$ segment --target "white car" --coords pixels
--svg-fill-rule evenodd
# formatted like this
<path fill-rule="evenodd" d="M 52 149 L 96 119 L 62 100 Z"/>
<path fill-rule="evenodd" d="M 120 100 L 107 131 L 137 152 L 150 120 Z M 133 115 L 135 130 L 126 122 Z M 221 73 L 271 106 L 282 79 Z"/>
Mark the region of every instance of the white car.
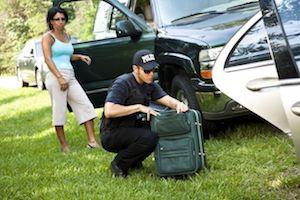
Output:
<path fill-rule="evenodd" d="M 48 71 L 49 71 L 47 66 L 44 61 L 44 58 L 41 47 L 41 40 L 39 39 L 32 39 L 27 41 L 24 47 L 17 57 L 16 62 L 16 74 L 19 81 L 22 85 L 22 87 L 25 87 L 29 85 L 36 85 L 40 90 L 45 89 L 45 76 Z"/>
<path fill-rule="evenodd" d="M 300 75 L 299 71 L 300 67 L 300 5 L 299 0 L 260 0 L 261 11 L 249 20 L 234 36 L 223 49 L 215 63 L 213 70 L 213 81 L 219 89 L 231 98 L 268 121 L 286 133 L 291 134 L 296 148 L 296 153 L 298 161 L 300 161 Z"/>

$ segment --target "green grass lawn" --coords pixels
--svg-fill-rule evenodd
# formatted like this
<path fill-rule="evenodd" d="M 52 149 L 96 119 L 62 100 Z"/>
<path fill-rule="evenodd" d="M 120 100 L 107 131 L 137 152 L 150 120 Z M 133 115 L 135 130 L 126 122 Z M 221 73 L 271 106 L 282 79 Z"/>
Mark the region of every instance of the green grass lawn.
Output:
<path fill-rule="evenodd" d="M 300 169 L 296 162 L 295 150 L 291 139 L 270 125 L 255 120 L 231 126 L 210 140 L 205 141 L 205 148 L 207 155 L 208 169 L 202 171 L 186 180 L 162 179 L 155 175 L 155 164 L 151 156 L 144 162 L 145 168 L 140 171 L 133 171 L 127 179 L 117 178 L 112 177 L 108 166 L 114 155 L 101 149 L 95 150 L 87 150 L 84 127 L 79 127 L 72 113 L 68 113 L 68 122 L 66 126 L 67 138 L 71 148 L 71 153 L 67 154 L 60 153 L 58 141 L 51 123 L 51 112 L 50 101 L 47 91 L 39 91 L 35 88 L 14 89 L 4 89 L 0 88 L 0 199 L 123 199 L 165 199 L 169 200 L 176 199 L 268 199 L 300 199 Z M 95 122 L 95 130 L 98 138 L 99 118 Z M 99 116 L 101 115 L 101 109 L 97 109 Z"/>

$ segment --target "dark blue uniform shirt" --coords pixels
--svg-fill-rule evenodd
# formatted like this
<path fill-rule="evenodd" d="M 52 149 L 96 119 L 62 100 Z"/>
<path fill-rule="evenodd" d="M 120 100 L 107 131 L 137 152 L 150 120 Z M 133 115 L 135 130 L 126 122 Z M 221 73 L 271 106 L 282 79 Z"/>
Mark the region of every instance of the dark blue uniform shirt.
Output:
<path fill-rule="evenodd" d="M 159 99 L 167 95 L 160 86 L 156 83 L 146 84 L 139 84 L 134 77 L 133 73 L 127 73 L 129 74 L 124 74 L 116 78 L 108 92 L 105 102 L 109 102 L 126 106 L 131 105 L 137 104 L 141 104 L 147 106 L 149 106 L 150 101 L 154 101 Z M 135 113 L 128 116 L 106 119 L 103 113 L 101 127 L 101 132 L 121 127 L 136 127 L 139 120 L 139 113 Z"/>

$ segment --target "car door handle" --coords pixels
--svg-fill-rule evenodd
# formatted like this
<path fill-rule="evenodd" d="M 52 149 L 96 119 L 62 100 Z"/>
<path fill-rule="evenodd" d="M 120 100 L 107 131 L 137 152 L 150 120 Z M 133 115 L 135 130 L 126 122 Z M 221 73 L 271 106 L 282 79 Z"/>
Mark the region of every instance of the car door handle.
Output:
<path fill-rule="evenodd" d="M 300 80 L 299 78 L 295 79 L 288 79 L 280 80 L 276 77 L 263 77 L 265 78 L 260 78 L 249 81 L 246 85 L 247 89 L 251 90 L 252 91 L 259 91 L 263 89 L 275 87 L 286 86 L 296 85 L 300 85 Z"/>
<path fill-rule="evenodd" d="M 291 108 L 291 110 L 295 115 L 300 116 L 300 102 L 298 102 L 294 104 Z"/>

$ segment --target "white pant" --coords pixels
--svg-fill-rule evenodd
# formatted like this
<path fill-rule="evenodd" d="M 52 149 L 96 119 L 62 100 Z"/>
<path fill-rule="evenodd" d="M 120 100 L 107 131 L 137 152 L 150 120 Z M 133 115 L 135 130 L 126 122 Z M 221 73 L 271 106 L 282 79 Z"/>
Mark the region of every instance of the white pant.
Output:
<path fill-rule="evenodd" d="M 59 70 L 64 79 L 68 82 L 68 89 L 64 91 L 61 90 L 59 83 L 56 77 L 50 72 L 47 74 L 45 83 L 47 88 L 50 95 L 52 106 L 52 122 L 54 126 L 61 126 L 65 125 L 66 121 L 66 117 L 67 103 L 68 102 L 72 109 L 76 117 L 79 124 L 81 124 L 89 120 L 96 118 L 97 114 L 92 104 L 88 98 L 86 94 L 76 79 L 73 70 Z"/>

